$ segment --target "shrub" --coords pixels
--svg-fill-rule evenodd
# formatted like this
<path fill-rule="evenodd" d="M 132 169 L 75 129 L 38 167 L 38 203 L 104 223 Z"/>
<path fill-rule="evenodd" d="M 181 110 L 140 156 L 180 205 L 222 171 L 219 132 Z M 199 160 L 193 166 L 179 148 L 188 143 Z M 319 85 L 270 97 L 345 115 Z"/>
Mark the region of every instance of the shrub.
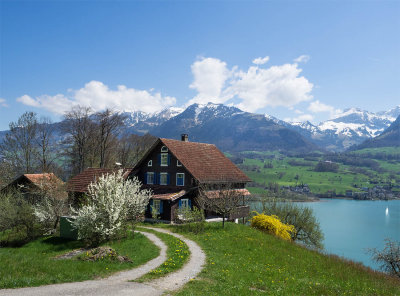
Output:
<path fill-rule="evenodd" d="M 272 234 L 285 240 L 291 240 L 292 238 L 291 234 L 295 232 L 295 226 L 282 223 L 278 217 L 274 215 L 270 216 L 263 214 L 258 214 L 251 219 L 251 226 L 255 228 L 266 232 Z"/>
<path fill-rule="evenodd" d="M 179 224 L 183 224 L 183 227 L 185 231 L 196 233 L 200 233 L 204 231 L 205 221 L 204 212 L 196 207 L 193 207 L 193 210 L 189 208 L 181 208 L 176 210 L 175 219 L 175 223 Z"/>
<path fill-rule="evenodd" d="M 130 180 L 124 180 L 122 169 L 116 173 L 105 175 L 99 178 L 97 183 L 89 185 L 89 197 L 86 204 L 78 209 L 72 209 L 73 214 L 71 223 L 78 231 L 78 238 L 85 240 L 90 246 L 97 246 L 102 242 L 117 237 L 122 234 L 126 236 L 126 231 L 123 230 L 128 221 L 132 222 L 133 228 L 135 222 L 142 217 L 152 193 L 148 190 L 141 190 L 141 184 L 137 178 Z"/>
<path fill-rule="evenodd" d="M 292 202 L 284 202 L 268 201 L 263 203 L 263 210 L 266 214 L 278 216 L 283 223 L 289 224 L 295 227 L 296 231 L 291 234 L 292 240 L 301 242 L 310 247 L 322 249 L 324 236 L 320 228 L 320 226 L 311 208 L 304 206 L 299 206 Z"/>

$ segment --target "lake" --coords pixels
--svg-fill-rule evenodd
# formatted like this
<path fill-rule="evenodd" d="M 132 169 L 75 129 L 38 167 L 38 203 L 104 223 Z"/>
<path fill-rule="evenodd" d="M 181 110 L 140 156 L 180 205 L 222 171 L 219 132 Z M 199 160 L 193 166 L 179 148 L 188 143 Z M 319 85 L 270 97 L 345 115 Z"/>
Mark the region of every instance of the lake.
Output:
<path fill-rule="evenodd" d="M 390 238 L 393 240 L 400 241 L 400 200 L 384 201 L 362 201 L 335 199 L 321 199 L 321 202 L 316 202 L 298 203 L 312 208 L 319 222 L 325 237 L 324 243 L 325 251 L 328 253 L 339 255 L 362 263 L 375 269 L 378 269 L 378 265 L 371 260 L 371 256 L 365 250 L 369 248 L 375 248 L 382 250 L 384 246 L 384 238 Z"/>

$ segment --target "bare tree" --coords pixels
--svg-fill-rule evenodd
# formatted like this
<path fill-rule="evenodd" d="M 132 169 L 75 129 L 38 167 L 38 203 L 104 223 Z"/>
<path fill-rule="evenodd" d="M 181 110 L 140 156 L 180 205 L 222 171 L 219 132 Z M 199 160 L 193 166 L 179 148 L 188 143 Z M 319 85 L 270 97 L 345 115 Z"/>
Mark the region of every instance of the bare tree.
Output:
<path fill-rule="evenodd" d="M 53 147 L 52 146 L 54 129 L 51 120 L 48 118 L 42 117 L 38 123 L 37 129 L 37 133 L 36 142 L 38 148 L 36 152 L 39 163 L 40 168 L 42 172 L 50 172 L 52 164 L 55 158 Z"/>
<path fill-rule="evenodd" d="M 82 172 L 85 168 L 86 163 L 88 155 L 90 138 L 93 137 L 94 129 L 94 124 L 90 117 L 92 113 L 91 109 L 88 107 L 76 106 L 70 111 L 65 114 L 65 119 L 64 123 L 62 127 L 63 131 L 70 135 L 71 143 L 72 146 L 70 156 L 72 160 L 74 173 L 78 173 Z"/>
<path fill-rule="evenodd" d="M 18 120 L 17 122 L 12 122 L 8 125 L 10 130 L 6 135 L 4 140 L 0 147 L 1 155 L 12 164 L 17 174 L 24 173 L 32 173 L 35 168 L 35 140 L 37 133 L 37 122 L 36 113 L 32 112 L 25 112 Z"/>
<path fill-rule="evenodd" d="M 368 250 L 372 255 L 373 260 L 381 264 L 380 268 L 390 274 L 400 277 L 400 243 L 389 239 L 385 239 L 385 245 L 384 250 L 380 251 L 374 248 Z"/>
<path fill-rule="evenodd" d="M 118 156 L 118 160 L 122 165 L 123 167 L 127 167 L 134 166 L 141 158 L 144 154 L 154 143 L 156 139 L 154 136 L 147 134 L 141 136 L 134 134 L 129 134 L 131 135 L 126 135 L 122 137 L 119 141 L 117 150 Z"/>
<path fill-rule="evenodd" d="M 244 196 L 239 190 L 235 189 L 234 184 L 230 183 L 220 183 L 218 184 L 214 184 L 210 186 L 204 185 L 199 185 L 199 192 L 196 198 L 196 202 L 200 208 L 204 210 L 213 212 L 223 216 L 223 228 L 225 223 L 225 219 L 230 217 L 238 208 L 239 206 L 244 205 Z"/>
<path fill-rule="evenodd" d="M 123 125 L 126 118 L 126 116 L 115 112 L 107 108 L 104 112 L 97 112 L 95 115 L 97 126 L 98 124 L 97 131 L 98 129 L 97 137 L 99 157 L 100 158 L 99 165 L 102 169 L 106 164 L 106 157 L 115 142 L 113 140 L 117 134 L 119 130 Z"/>

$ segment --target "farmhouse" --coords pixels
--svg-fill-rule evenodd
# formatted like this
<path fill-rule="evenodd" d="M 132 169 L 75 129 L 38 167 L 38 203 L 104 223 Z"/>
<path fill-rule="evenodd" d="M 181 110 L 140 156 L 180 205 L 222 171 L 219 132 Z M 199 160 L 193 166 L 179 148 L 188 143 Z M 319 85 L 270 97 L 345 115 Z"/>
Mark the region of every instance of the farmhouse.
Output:
<path fill-rule="evenodd" d="M 23 174 L 1 189 L 1 192 L 5 192 L 9 191 L 16 190 L 20 191 L 29 201 L 33 203 L 37 201 L 40 197 L 42 191 L 50 190 L 58 186 L 61 186 L 65 183 L 52 173 L 42 173 L 40 174 Z"/>
<path fill-rule="evenodd" d="M 153 192 L 153 196 L 146 211 L 146 217 L 151 217 L 152 208 L 159 213 L 162 220 L 174 221 L 177 209 L 186 207 L 191 208 L 196 205 L 196 197 L 199 193 L 199 188 L 207 188 L 205 194 L 210 198 L 218 198 L 217 189 L 224 185 L 229 185 L 230 190 L 243 197 L 251 194 L 245 188 L 245 184 L 252 181 L 226 157 L 215 145 L 202 143 L 189 142 L 187 134 L 182 134 L 181 141 L 169 139 L 159 138 L 132 170 L 129 177 L 138 177 L 145 189 L 151 189 Z M 244 206 L 237 210 L 234 216 L 228 217 L 231 219 L 247 216 L 249 211 L 248 207 Z"/>

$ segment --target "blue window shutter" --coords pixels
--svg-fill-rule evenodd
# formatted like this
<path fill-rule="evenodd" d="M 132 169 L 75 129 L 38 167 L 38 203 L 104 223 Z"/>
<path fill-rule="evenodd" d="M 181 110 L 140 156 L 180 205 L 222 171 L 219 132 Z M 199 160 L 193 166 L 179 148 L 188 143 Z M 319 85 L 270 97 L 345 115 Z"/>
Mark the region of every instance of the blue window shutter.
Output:
<path fill-rule="evenodd" d="M 158 162 L 160 166 L 161 164 L 161 154 L 162 153 L 158 154 Z"/>
<path fill-rule="evenodd" d="M 182 206 L 182 203 L 180 199 L 179 201 L 179 208 L 183 207 Z"/>
<path fill-rule="evenodd" d="M 161 184 L 161 173 L 158 173 L 158 183 L 156 184 Z"/>
<path fill-rule="evenodd" d="M 167 185 L 171 184 L 170 183 L 170 175 L 171 174 L 167 173 Z"/>
<path fill-rule="evenodd" d="M 149 206 L 150 214 L 152 211 L 152 209 L 153 201 L 154 200 L 150 199 Z"/>
<path fill-rule="evenodd" d="M 161 199 L 160 202 L 160 214 L 164 213 L 163 212 L 163 203 L 164 203 Z"/>
<path fill-rule="evenodd" d="M 170 164 L 171 160 L 171 156 L 168 152 L 168 167 Z"/>
<path fill-rule="evenodd" d="M 191 208 L 191 203 L 192 205 L 190 198 L 188 201 L 189 208 Z"/>
<path fill-rule="evenodd" d="M 143 184 L 147 184 L 147 173 L 148 172 L 144 173 L 144 180 Z"/>

